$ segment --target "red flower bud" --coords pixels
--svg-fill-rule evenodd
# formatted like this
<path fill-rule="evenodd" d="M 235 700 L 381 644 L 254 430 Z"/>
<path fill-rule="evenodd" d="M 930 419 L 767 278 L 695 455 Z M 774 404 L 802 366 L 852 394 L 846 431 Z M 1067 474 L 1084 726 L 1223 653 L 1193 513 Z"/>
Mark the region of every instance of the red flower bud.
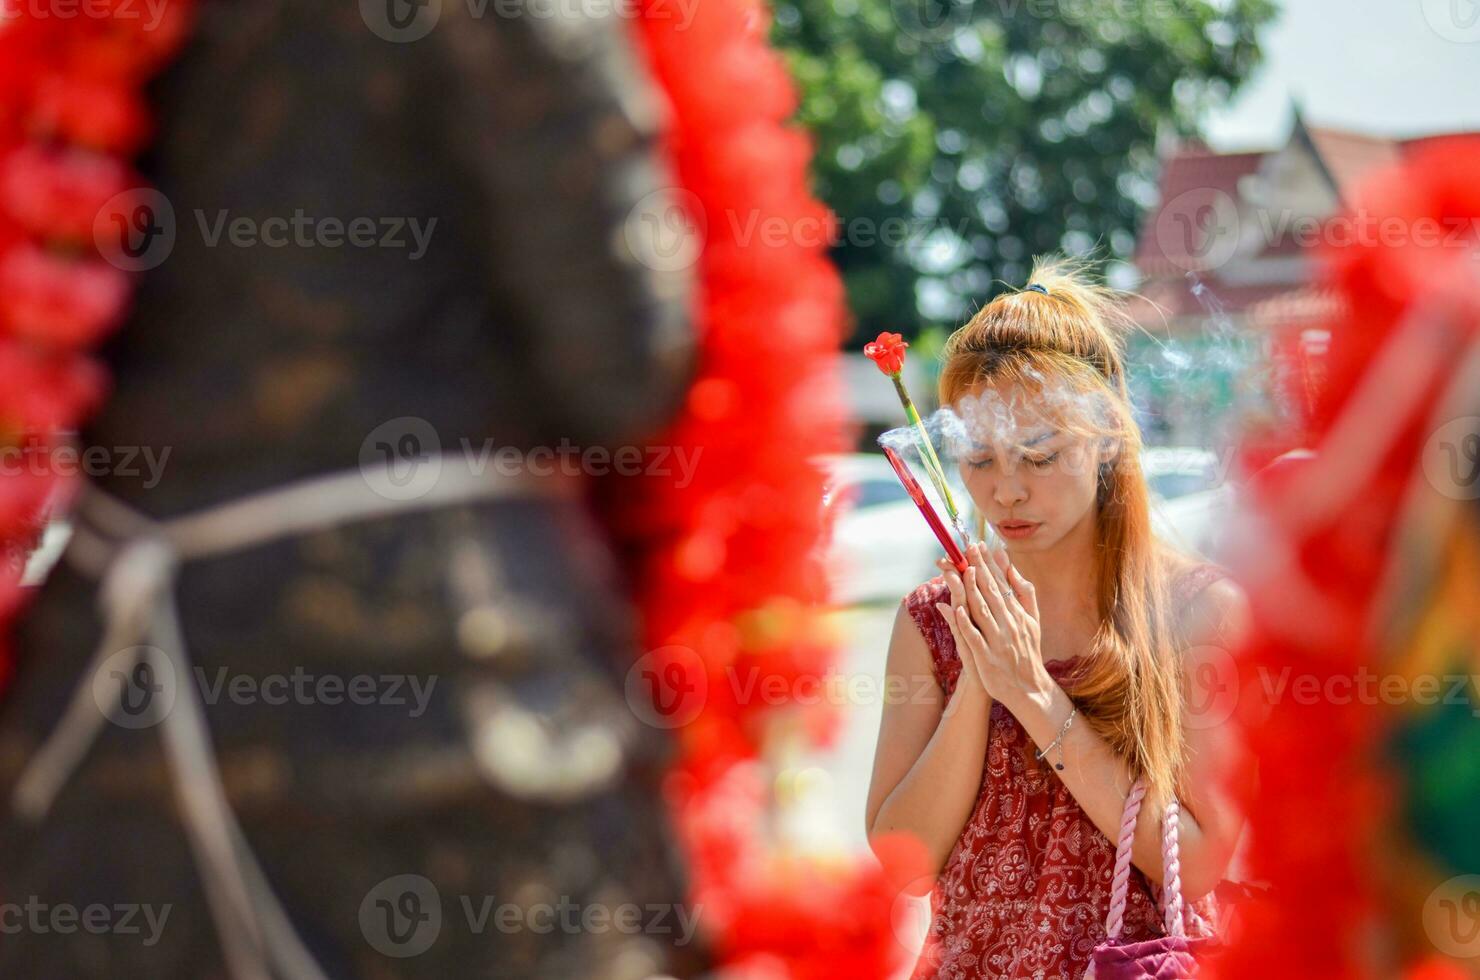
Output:
<path fill-rule="evenodd" d="M 884 332 L 879 334 L 876 340 L 865 345 L 863 351 L 864 355 L 874 362 L 884 375 L 893 376 L 901 372 L 905 357 L 905 349 L 910 345 L 902 339 L 902 334 Z"/>
<path fill-rule="evenodd" d="M 76 349 L 91 346 L 122 319 L 129 297 L 129 282 L 124 272 L 98 260 L 78 260 L 56 255 L 25 244 L 0 257 L 0 333 L 21 337 L 50 348 Z"/>
<path fill-rule="evenodd" d="M 133 185 L 128 168 L 112 157 L 80 150 L 56 150 L 25 144 L 0 159 L 0 209 L 29 233 L 43 240 L 92 245 L 95 221 L 104 204 Z"/>

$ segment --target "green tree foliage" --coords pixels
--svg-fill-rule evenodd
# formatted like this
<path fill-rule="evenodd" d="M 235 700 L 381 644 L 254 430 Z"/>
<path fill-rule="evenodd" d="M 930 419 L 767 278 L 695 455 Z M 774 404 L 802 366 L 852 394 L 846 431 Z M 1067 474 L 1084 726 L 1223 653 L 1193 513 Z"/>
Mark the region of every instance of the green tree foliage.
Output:
<path fill-rule="evenodd" d="M 1059 250 L 1111 259 L 1130 255 L 1141 211 L 1154 201 L 1158 135 L 1191 135 L 1202 110 L 1225 101 L 1260 60 L 1255 30 L 1273 14 L 1272 0 L 775 0 L 773 34 L 802 90 L 798 119 L 816 138 L 815 190 L 840 218 L 834 258 L 843 272 L 855 320 L 854 342 L 889 329 L 914 337 L 924 328 L 953 326 L 1007 283 L 1021 286 L 1033 254 Z"/>

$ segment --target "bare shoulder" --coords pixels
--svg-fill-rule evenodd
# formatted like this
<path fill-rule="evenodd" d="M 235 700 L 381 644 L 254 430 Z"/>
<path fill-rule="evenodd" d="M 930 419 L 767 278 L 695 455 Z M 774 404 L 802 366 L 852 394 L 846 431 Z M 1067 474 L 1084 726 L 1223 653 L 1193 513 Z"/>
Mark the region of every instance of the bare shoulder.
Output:
<path fill-rule="evenodd" d="M 928 634 L 931 628 L 928 616 L 939 617 L 928 594 L 922 594 L 919 588 L 902 599 L 896 610 L 886 658 L 886 673 L 899 677 L 928 677 L 934 680 L 932 643 Z"/>
<path fill-rule="evenodd" d="M 1226 648 L 1236 646 L 1242 639 L 1249 620 L 1247 596 L 1234 579 L 1217 565 L 1163 545 L 1162 555 L 1166 577 L 1173 601 L 1173 612 L 1179 632 L 1191 645 L 1208 644 Z"/>
<path fill-rule="evenodd" d="M 1192 644 L 1206 644 L 1227 648 L 1237 647 L 1247 634 L 1250 618 L 1248 599 L 1244 591 L 1232 578 L 1225 575 L 1217 578 L 1195 593 L 1179 614 L 1180 624 L 1184 634 Z"/>

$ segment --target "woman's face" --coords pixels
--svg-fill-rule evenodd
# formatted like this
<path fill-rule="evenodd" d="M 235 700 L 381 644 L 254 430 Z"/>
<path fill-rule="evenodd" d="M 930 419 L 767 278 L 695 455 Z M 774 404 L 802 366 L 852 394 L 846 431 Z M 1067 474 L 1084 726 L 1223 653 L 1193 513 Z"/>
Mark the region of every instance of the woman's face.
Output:
<path fill-rule="evenodd" d="M 1069 432 L 1023 389 L 1016 386 L 1000 389 L 988 384 L 972 393 L 980 397 L 957 402 L 970 414 L 972 403 L 994 405 L 996 410 L 965 419 L 970 442 L 959 460 L 964 484 L 980 512 L 1004 540 L 1009 551 L 1046 551 L 1092 513 L 1096 500 L 1099 466 L 1104 457 L 1101 440 Z"/>

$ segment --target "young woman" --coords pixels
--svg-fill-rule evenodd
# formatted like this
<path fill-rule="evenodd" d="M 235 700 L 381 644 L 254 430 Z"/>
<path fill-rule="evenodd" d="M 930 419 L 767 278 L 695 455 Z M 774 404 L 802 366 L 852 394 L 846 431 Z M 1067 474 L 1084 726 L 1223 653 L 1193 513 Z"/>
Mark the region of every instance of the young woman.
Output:
<path fill-rule="evenodd" d="M 1149 787 L 1134 841 L 1131 891 L 1123 939 L 1149 938 L 1161 933 L 1151 885 L 1161 880 L 1160 817 L 1174 796 L 1181 805 L 1181 882 L 1189 901 L 1207 895 L 1224 876 L 1240 823 L 1217 778 L 1231 748 L 1214 684 L 1193 693 L 1193 680 L 1214 676 L 1244 627 L 1246 612 L 1241 592 L 1213 566 L 1183 557 L 1154 538 L 1123 367 L 1121 337 L 1127 320 L 1113 294 L 1061 260 L 1037 263 L 1028 289 L 996 298 L 948 340 L 939 396 L 963 419 L 961 471 L 971 499 L 1007 545 L 1000 553 L 975 544 L 964 576 L 942 559 L 942 575 L 919 587 L 900 604 L 890 643 L 887 671 L 921 695 L 885 707 L 867 805 L 869 836 L 905 830 L 925 842 L 938 873 L 931 894 L 932 922 L 914 977 L 1079 979 L 1103 936 L 1118 829 L 1130 784 L 1141 775 Z M 1204 898 L 1193 906 L 1206 916 L 1212 911 Z"/>

